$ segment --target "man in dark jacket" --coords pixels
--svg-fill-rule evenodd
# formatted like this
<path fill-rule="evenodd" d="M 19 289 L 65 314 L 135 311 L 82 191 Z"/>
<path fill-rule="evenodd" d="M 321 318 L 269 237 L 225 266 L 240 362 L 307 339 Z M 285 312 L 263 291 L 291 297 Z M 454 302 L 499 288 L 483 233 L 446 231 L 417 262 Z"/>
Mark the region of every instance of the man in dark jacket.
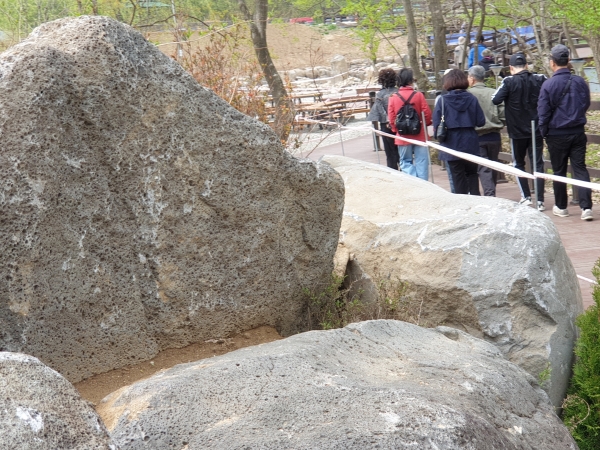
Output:
<path fill-rule="evenodd" d="M 492 101 L 496 106 L 504 102 L 507 128 L 511 143 L 514 165 L 519 170 L 525 170 L 525 158 L 528 154 L 533 170 L 532 130 L 531 121 L 535 121 L 536 169 L 543 170 L 543 140 L 537 125 L 538 119 L 537 107 L 540 90 L 547 78 L 543 75 L 533 74 L 527 70 L 527 62 L 524 54 L 518 53 L 511 56 L 509 63 L 509 67 L 511 75 L 504 78 L 501 85 L 493 96 Z M 520 204 L 531 205 L 531 194 L 527 178 L 518 178 L 522 197 Z M 537 179 L 537 207 L 539 211 L 544 211 L 544 179 Z"/>
<path fill-rule="evenodd" d="M 569 56 L 569 49 L 563 45 L 558 45 L 552 48 L 550 58 L 550 66 L 555 75 L 542 86 L 538 103 L 539 122 L 540 130 L 546 139 L 553 170 L 555 175 L 566 177 L 569 157 L 573 168 L 575 180 L 590 181 L 589 173 L 586 168 L 585 159 L 587 140 L 584 129 L 586 122 L 586 112 L 590 105 L 590 93 L 588 85 L 582 78 L 571 74 L 568 68 Z M 567 205 L 568 201 L 567 190 L 565 183 L 553 182 L 555 201 L 553 214 L 563 218 L 568 216 Z M 579 204 L 582 210 L 581 219 L 588 221 L 593 220 L 592 211 L 591 190 L 579 187 Z"/>

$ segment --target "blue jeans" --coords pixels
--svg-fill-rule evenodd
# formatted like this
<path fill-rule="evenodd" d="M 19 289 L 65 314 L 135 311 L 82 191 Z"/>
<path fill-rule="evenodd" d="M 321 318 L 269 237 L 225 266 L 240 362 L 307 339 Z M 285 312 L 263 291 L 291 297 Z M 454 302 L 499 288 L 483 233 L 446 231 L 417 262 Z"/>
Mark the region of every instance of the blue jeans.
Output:
<path fill-rule="evenodd" d="M 400 161 L 400 165 L 401 171 L 406 173 L 409 175 L 417 177 L 427 181 L 429 173 L 429 156 L 427 147 L 411 144 L 409 145 L 400 145 L 398 146 Z"/>

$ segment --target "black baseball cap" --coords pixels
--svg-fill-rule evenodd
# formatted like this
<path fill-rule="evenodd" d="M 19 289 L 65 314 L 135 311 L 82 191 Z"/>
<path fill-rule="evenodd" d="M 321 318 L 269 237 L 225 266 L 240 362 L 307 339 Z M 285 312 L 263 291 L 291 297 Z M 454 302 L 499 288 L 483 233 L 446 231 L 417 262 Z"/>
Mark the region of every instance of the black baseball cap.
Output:
<path fill-rule="evenodd" d="M 515 53 L 517 54 L 513 54 L 510 58 L 509 65 L 514 67 L 515 66 L 523 66 L 527 64 L 526 56 L 522 53 Z"/>
<path fill-rule="evenodd" d="M 568 59 L 570 55 L 569 49 L 565 45 L 559 44 L 558 44 L 551 49 L 551 56 L 552 56 L 554 60 L 561 60 Z"/>

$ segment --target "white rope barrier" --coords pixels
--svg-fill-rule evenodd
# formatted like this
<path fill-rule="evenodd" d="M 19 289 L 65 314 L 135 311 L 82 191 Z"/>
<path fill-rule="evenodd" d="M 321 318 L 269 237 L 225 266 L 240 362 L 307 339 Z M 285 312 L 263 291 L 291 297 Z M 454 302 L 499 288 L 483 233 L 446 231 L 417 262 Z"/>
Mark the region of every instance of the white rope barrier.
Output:
<path fill-rule="evenodd" d="M 591 284 L 597 284 L 594 280 L 584 277 L 580 275 L 577 275 L 578 278 L 582 280 L 590 283 Z"/>
<path fill-rule="evenodd" d="M 401 140 L 415 145 L 431 147 L 459 158 L 464 159 L 495 170 L 523 178 L 532 179 L 541 178 L 573 185 L 586 188 L 593 190 L 600 191 L 600 183 L 587 182 L 570 178 L 553 175 L 537 172 L 531 174 L 499 162 L 492 161 L 488 159 L 447 148 L 439 144 L 429 141 L 425 142 L 408 138 L 402 136 Z M 367 130 L 379 135 L 395 138 L 399 138 L 398 136 L 383 132 L 370 127 L 350 127 L 342 126 L 336 122 L 313 120 L 315 119 L 303 119 L 308 122 L 352 130 Z"/>
<path fill-rule="evenodd" d="M 534 175 L 537 177 L 559 182 L 567 183 L 570 184 L 585 188 L 588 188 L 594 190 L 600 190 L 600 184 L 578 180 L 572 178 L 568 178 L 544 173 L 535 172 Z"/>

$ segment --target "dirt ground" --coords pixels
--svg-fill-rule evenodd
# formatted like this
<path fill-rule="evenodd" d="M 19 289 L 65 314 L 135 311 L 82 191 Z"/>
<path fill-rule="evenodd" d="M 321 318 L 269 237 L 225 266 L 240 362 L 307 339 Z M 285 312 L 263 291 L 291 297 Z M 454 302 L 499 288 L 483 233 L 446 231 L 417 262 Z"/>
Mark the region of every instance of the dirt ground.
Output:
<path fill-rule="evenodd" d="M 278 70 L 312 67 L 322 65 L 328 65 L 333 56 L 340 54 L 350 60 L 360 58 L 366 58 L 366 54 L 361 49 L 361 44 L 351 29 L 341 29 L 329 30 L 324 27 L 284 23 L 278 24 L 268 24 L 267 33 L 267 39 L 271 55 Z M 174 41 L 173 34 L 166 32 L 152 32 L 145 35 L 149 41 L 158 44 L 161 51 L 169 55 L 174 55 L 176 51 L 176 44 L 167 44 Z M 407 53 L 406 36 L 401 36 L 397 33 L 389 37 L 394 47 L 401 53 Z M 382 41 L 378 53 L 378 57 L 391 56 L 398 54 L 387 41 Z M 190 37 L 189 41 L 193 47 L 203 46 L 207 38 L 200 36 L 196 33 Z M 251 45 L 249 40 L 245 43 L 250 51 Z"/>
<path fill-rule="evenodd" d="M 161 352 L 149 361 L 99 374 L 75 384 L 82 397 L 96 405 L 108 394 L 122 387 L 151 376 L 156 373 L 182 363 L 186 363 L 224 354 L 242 348 L 283 339 L 273 327 L 263 326 L 226 339 L 210 340 L 203 343 L 194 344 L 180 349 L 169 349 Z"/>

